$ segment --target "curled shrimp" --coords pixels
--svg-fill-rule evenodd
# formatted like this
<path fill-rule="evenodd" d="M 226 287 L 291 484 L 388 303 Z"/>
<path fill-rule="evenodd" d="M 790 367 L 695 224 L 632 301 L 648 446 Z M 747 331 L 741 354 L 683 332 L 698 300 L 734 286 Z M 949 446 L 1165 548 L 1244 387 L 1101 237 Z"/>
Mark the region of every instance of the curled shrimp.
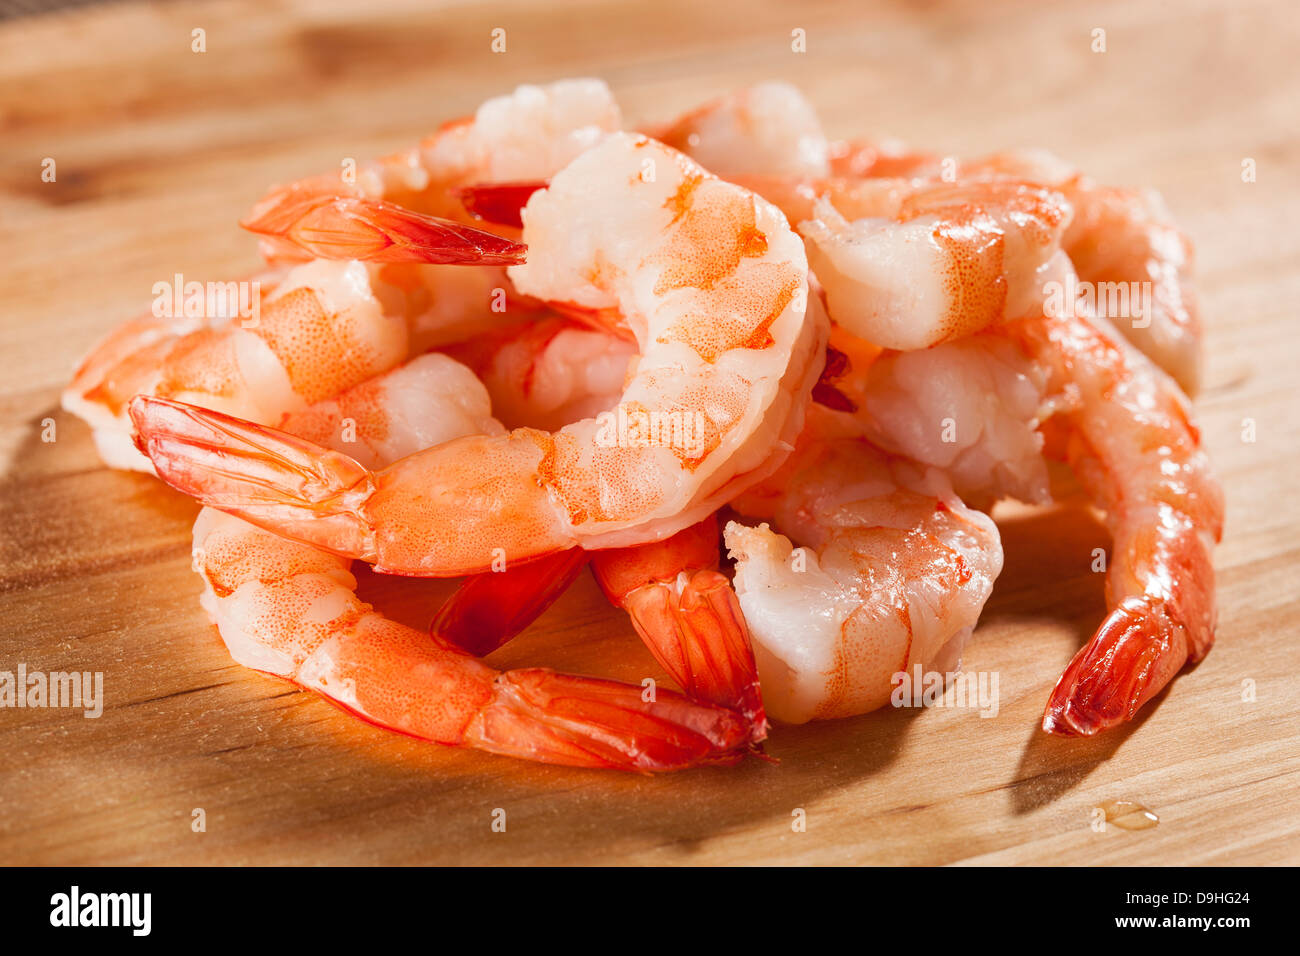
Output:
<path fill-rule="evenodd" d="M 474 202 L 467 206 L 462 197 L 480 195 L 479 186 L 545 179 L 621 125 L 621 114 L 606 85 L 597 79 L 562 80 L 544 87 L 527 85 L 483 103 L 472 117 L 448 123 L 414 147 L 362 165 L 350 179 L 338 174 L 314 177 L 271 189 L 241 225 L 262 237 L 263 254 L 272 261 L 318 257 L 397 262 L 507 264 L 522 261 L 524 248 L 512 239 L 475 227 Z"/>
<path fill-rule="evenodd" d="M 825 316 L 809 308 L 803 248 L 778 210 L 743 189 L 716 180 L 680 154 L 643 137 L 615 133 L 573 162 L 530 200 L 524 214 L 530 261 L 511 270 L 519 290 L 547 301 L 568 301 L 581 308 L 616 308 L 641 344 L 637 366 L 618 409 L 631 422 L 656 414 L 681 427 L 664 441 L 619 428 L 619 417 L 581 420 L 553 433 L 521 428 L 500 437 L 471 436 L 442 444 L 377 472 L 307 442 L 247 422 L 156 398 L 138 397 L 131 406 L 138 442 L 165 481 L 205 502 L 282 533 L 403 575 L 448 576 L 487 569 L 495 558 L 518 560 L 566 550 L 629 546 L 663 538 L 702 519 L 780 464 L 770 451 L 799 432 L 806 397 L 822 366 Z"/>
<path fill-rule="evenodd" d="M 861 190 L 855 191 L 851 207 L 845 195 L 817 199 L 812 218 L 798 224 L 808 244 L 810 265 L 826 292 L 828 310 L 833 320 L 858 336 L 883 347 L 905 349 L 923 348 L 966 335 L 1018 316 L 1043 297 L 1043 285 L 1050 277 L 1051 261 L 1073 212 L 1061 193 L 1020 183 L 994 181 L 973 183 L 919 183 L 874 190 L 866 203 Z"/>
<path fill-rule="evenodd" d="M 721 557 L 717 519 L 714 515 L 665 539 L 633 547 L 589 552 L 576 549 L 499 572 L 473 576 L 443 605 L 431 627 L 480 655 L 514 636 L 567 586 L 589 560 L 593 575 L 612 604 L 627 612 L 635 629 L 653 655 L 689 697 L 729 707 L 747 718 L 755 744 L 765 738 L 767 727 L 748 630 L 729 580 L 717 570 Z M 487 387 L 494 408 L 507 424 L 554 429 L 570 421 L 616 406 L 635 355 L 635 346 L 609 331 L 589 328 L 562 317 L 549 317 L 520 328 L 478 338 L 448 350 L 466 361 Z"/>
<path fill-rule="evenodd" d="M 764 82 L 725 95 L 689 112 L 654 134 L 656 138 L 688 155 L 715 174 L 732 182 L 759 175 L 787 179 L 824 178 L 831 173 L 831 149 L 815 110 L 798 89 L 783 82 Z"/>
<path fill-rule="evenodd" d="M 793 723 L 855 715 L 877 709 L 889 701 L 896 674 L 917 666 L 942 672 L 954 670 L 1003 564 L 998 529 L 987 516 L 964 505 L 940 470 L 883 453 L 863 437 L 849 414 L 814 405 L 808 426 L 782 470 L 732 503 L 735 510 L 760 524 L 728 522 L 724 538 L 736 565 L 734 585 L 753 639 L 765 704 L 774 718 Z"/>
<path fill-rule="evenodd" d="M 1161 196 L 1152 189 L 1135 190 L 1099 185 L 1056 156 L 1041 150 L 1021 150 L 996 154 L 961 165 L 958 175 L 965 179 L 1010 178 L 1044 185 L 1062 193 L 1074 208 L 1074 217 L 1061 242 L 1081 281 L 1102 289 L 1112 286 L 1150 290 L 1150 302 L 1128 300 L 1128 315 L 1109 315 L 1117 330 L 1177 381 L 1190 394 L 1195 393 L 1201 381 L 1201 321 L 1192 278 L 1194 249 L 1188 236 L 1177 228 Z"/>
<path fill-rule="evenodd" d="M 641 688 L 606 680 L 564 675 L 540 667 L 500 672 L 479 661 L 436 632 L 430 636 L 387 619 L 357 598 L 347 560 L 281 537 L 213 509 L 203 509 L 194 529 L 194 560 L 205 586 L 202 601 L 234 658 L 241 664 L 293 680 L 377 725 L 440 743 L 557 764 L 650 772 L 739 759 L 748 737 L 742 721 L 728 711 L 663 692 L 643 701 Z M 335 446 L 361 445 L 360 455 L 377 464 L 396 453 L 484 429 L 501 430 L 488 413 L 488 395 L 465 367 L 444 356 L 428 355 L 287 420 L 285 426 L 331 436 Z M 345 439 L 341 413 L 362 411 Z"/>
<path fill-rule="evenodd" d="M 150 463 L 133 449 L 127 405 L 136 394 L 156 395 L 219 409 L 257 422 L 276 423 L 283 416 L 390 369 L 407 357 L 409 336 L 404 318 L 385 311 L 363 263 L 319 263 L 261 277 L 256 321 L 249 321 L 232 312 L 211 312 L 198 319 L 144 319 L 131 321 L 109 335 L 83 362 L 62 397 L 63 407 L 91 424 L 100 453 L 110 465 L 150 471 Z"/>
<path fill-rule="evenodd" d="M 1096 505 L 1104 511 L 1114 541 L 1107 579 L 1108 617 L 1070 665 L 1052 693 L 1044 715 L 1043 728 L 1052 733 L 1089 735 L 1132 718 L 1186 663 L 1200 660 L 1213 644 L 1215 614 L 1212 551 L 1222 532 L 1223 502 L 1181 389 L 1149 360 L 1081 309 L 1071 308 L 1059 315 L 1040 312 L 985 334 L 920 352 L 883 356 L 869 372 L 864 404 L 869 433 L 895 451 L 942 468 L 965 460 L 957 476 L 990 501 L 1005 494 L 1045 501 L 1050 491 L 1043 455 L 1064 459 Z M 941 422 L 966 448 L 955 455 Z"/>

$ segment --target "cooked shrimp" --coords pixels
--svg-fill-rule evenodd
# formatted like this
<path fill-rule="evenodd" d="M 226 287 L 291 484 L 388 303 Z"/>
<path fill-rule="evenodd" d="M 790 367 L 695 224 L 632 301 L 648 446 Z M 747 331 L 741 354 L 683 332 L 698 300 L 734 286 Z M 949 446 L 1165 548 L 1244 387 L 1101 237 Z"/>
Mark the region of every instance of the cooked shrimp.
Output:
<path fill-rule="evenodd" d="M 716 516 L 712 516 L 661 541 L 623 549 L 586 552 L 576 549 L 497 573 L 473 576 L 444 604 L 432 626 L 461 646 L 482 655 L 516 634 L 566 588 L 590 557 L 592 571 L 612 605 L 627 611 L 636 630 L 658 661 L 693 699 L 706 700 L 742 713 L 750 723 L 754 743 L 764 739 L 766 727 L 753 653 L 741 611 L 728 579 L 717 571 L 721 556 Z M 508 424 L 555 430 L 573 420 L 617 406 L 636 347 L 608 330 L 590 329 L 563 318 L 551 318 L 497 335 L 483 336 L 449 350 L 478 374 L 491 395 L 494 409 Z"/>
<path fill-rule="evenodd" d="M 1108 315 L 1120 332 L 1193 394 L 1201 379 L 1201 323 L 1192 280 L 1193 250 L 1189 238 L 1177 228 L 1161 196 L 1152 189 L 1132 190 L 1098 185 L 1066 162 L 1043 150 L 1021 150 L 1001 153 L 963 164 L 958 173 L 963 179 L 1010 177 L 1020 181 L 1042 184 L 1063 193 L 1076 212 L 1062 242 L 1081 281 L 1094 284 L 1099 290 L 1117 284 L 1125 294 L 1128 314 Z M 1150 289 L 1150 303 L 1135 302 L 1127 293 L 1130 286 Z"/>
<path fill-rule="evenodd" d="M 1042 302 L 1053 255 L 1070 220 L 1071 208 L 1058 192 L 1017 183 L 994 181 L 967 184 L 921 183 L 904 186 L 883 180 L 889 187 L 874 189 L 869 201 L 843 215 L 845 195 L 817 200 L 812 219 L 800 222 L 799 230 L 807 241 L 810 265 L 825 290 L 830 318 L 857 335 L 885 348 L 916 349 L 953 339 L 1020 316 Z"/>
<path fill-rule="evenodd" d="M 602 329 L 594 329 L 560 315 L 550 315 L 526 324 L 471 338 L 445 348 L 446 353 L 468 365 L 488 389 L 495 413 L 508 427 L 529 427 L 555 432 L 571 422 L 593 417 L 616 406 L 624 390 L 638 344 Z"/>
<path fill-rule="evenodd" d="M 711 515 L 703 521 L 681 531 L 666 540 L 630 548 L 592 552 L 592 571 L 609 601 L 629 614 L 632 624 L 652 654 L 692 699 L 708 701 L 738 712 L 746 718 L 754 744 L 766 738 L 767 724 L 755 659 L 745 618 L 729 579 L 717 570 L 720 559 L 717 518 Z"/>
<path fill-rule="evenodd" d="M 83 363 L 63 395 L 63 406 L 92 425 L 101 455 L 110 466 L 151 471 L 150 463 L 131 447 L 131 426 L 126 404 L 136 395 L 149 394 L 189 402 L 268 424 L 396 366 L 408 355 L 408 330 L 403 318 L 384 311 L 364 264 L 316 262 L 264 278 L 257 321 L 247 321 L 234 314 L 215 312 L 197 320 L 136 320 L 111 334 Z"/>
<path fill-rule="evenodd" d="M 777 209 L 740 188 L 714 179 L 682 155 L 643 137 L 615 133 L 571 164 L 530 200 L 524 215 L 531 259 L 511 272 L 521 291 L 548 301 L 566 300 L 584 308 L 616 308 L 637 337 L 641 354 L 616 413 L 604 420 L 585 419 L 552 433 L 520 428 L 504 436 L 474 436 L 448 442 L 378 471 L 299 439 L 226 416 L 159 399 L 140 397 L 131 406 L 139 442 L 165 480 L 201 500 L 293 537 L 404 575 L 448 576 L 486 569 L 497 556 L 514 561 L 569 549 L 628 546 L 658 540 L 697 522 L 781 463 L 771 450 L 799 433 L 804 403 L 823 361 L 824 315 L 809 309 L 803 248 Z M 668 418 L 671 433 L 641 434 L 642 416 L 653 425 Z"/>
<path fill-rule="evenodd" d="M 519 262 L 524 250 L 515 242 L 472 227 L 472 214 L 461 201 L 460 191 L 482 183 L 505 183 L 517 180 L 544 180 L 622 125 L 620 112 L 604 82 L 592 79 L 563 80 L 544 87 L 526 85 L 482 104 L 473 117 L 449 123 L 411 149 L 362 165 L 352 182 L 337 174 L 314 177 L 269 191 L 242 225 L 264 237 L 263 252 L 271 260 L 323 257 L 416 262 Z"/>
<path fill-rule="evenodd" d="M 1192 394 L 1201 378 L 1201 325 L 1192 278 L 1193 250 L 1189 238 L 1177 228 L 1161 196 L 1152 189 L 1131 190 L 1099 185 L 1059 158 L 1043 150 L 1014 150 L 960 163 L 933 154 L 910 152 L 893 142 L 883 146 L 832 147 L 832 179 L 820 182 L 797 180 L 750 185 L 800 219 L 808 218 L 808 202 L 816 195 L 827 194 L 832 204 L 854 206 L 868 198 L 897 190 L 897 177 L 932 180 L 949 179 L 966 185 L 990 179 L 1032 184 L 1060 192 L 1073 210 L 1073 216 L 1060 241 L 1070 258 L 1080 281 L 1093 284 L 1098 294 L 1113 289 L 1124 313 L 1110 315 L 1117 329 Z M 1140 291 L 1150 289 L 1149 303 Z"/>
<path fill-rule="evenodd" d="M 824 178 L 830 174 L 830 146 L 813 107 L 796 88 L 787 83 L 765 82 L 728 94 L 686 114 L 655 135 L 657 139 L 686 153 L 715 175 L 731 181 L 753 176 L 769 176 L 783 178 Z"/>
<path fill-rule="evenodd" d="M 989 334 L 902 356 L 885 356 L 870 370 L 865 405 L 872 435 L 892 449 L 939 467 L 952 467 L 965 453 L 976 467 L 956 469 L 961 478 L 993 497 L 1008 494 L 1039 500 L 1047 496 L 1043 452 L 1064 458 L 1093 500 L 1106 513 L 1114 544 L 1107 581 L 1108 617 L 1091 641 L 1080 651 L 1054 691 L 1044 718 L 1044 730 L 1066 734 L 1091 734 L 1129 719 L 1189 661 L 1200 660 L 1212 645 L 1215 616 L 1212 550 L 1222 531 L 1223 496 L 1210 471 L 1184 396 L 1175 384 L 1140 353 L 1112 337 L 1085 314 L 1070 310 L 1059 316 L 1040 315 L 1006 325 Z M 943 436 L 946 427 L 966 448 L 958 453 Z"/>
<path fill-rule="evenodd" d="M 377 725 L 436 742 L 551 763 L 655 772 L 738 759 L 749 740 L 743 719 L 725 709 L 691 701 L 669 691 L 660 691 L 650 703 L 643 700 L 641 688 L 606 680 L 563 675 L 541 667 L 499 672 L 444 640 L 388 620 L 357 598 L 347 560 L 253 527 L 235 517 L 206 509 L 194 532 L 199 567 L 208 588 L 204 601 L 236 660 L 247 666 L 281 676 L 318 692 Z"/>
<path fill-rule="evenodd" d="M 917 666 L 943 672 L 954 670 L 1003 564 L 998 530 L 988 517 L 963 505 L 939 469 L 921 467 L 883 453 L 842 423 L 847 416 L 817 407 L 793 455 L 773 478 L 737 499 L 732 507 L 749 517 L 772 520 L 784 535 L 764 523 L 752 527 L 734 520 L 725 527 L 726 543 L 736 563 L 734 585 L 753 639 L 765 705 L 774 718 L 793 723 L 865 713 L 888 703 L 896 674 Z"/>
<path fill-rule="evenodd" d="M 281 537 L 211 509 L 203 509 L 194 529 L 194 559 L 206 586 L 202 601 L 237 662 L 286 678 L 315 691 L 375 724 L 436 742 L 558 764 L 657 772 L 740 758 L 748 739 L 742 720 L 726 710 L 690 702 L 671 692 L 659 692 L 651 702 L 643 701 L 641 688 L 604 680 L 563 675 L 541 668 L 499 672 L 481 663 L 435 632 L 432 637 L 387 619 L 357 598 L 347 560 Z M 336 448 L 358 441 L 378 464 L 395 453 L 486 429 L 501 431 L 487 413 L 488 396 L 467 369 L 444 356 L 430 354 L 285 423 L 331 437 Z M 357 412 L 355 436 L 345 435 L 342 423 Z"/>

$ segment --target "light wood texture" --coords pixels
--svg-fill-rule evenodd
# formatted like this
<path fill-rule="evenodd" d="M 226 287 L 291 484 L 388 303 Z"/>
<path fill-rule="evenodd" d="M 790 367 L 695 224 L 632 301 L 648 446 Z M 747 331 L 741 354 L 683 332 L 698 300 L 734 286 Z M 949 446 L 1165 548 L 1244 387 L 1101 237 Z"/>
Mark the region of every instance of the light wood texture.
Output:
<path fill-rule="evenodd" d="M 0 859 L 8 863 L 546 862 L 559 863 L 1300 863 L 1297 655 L 1297 508 L 1300 255 L 1295 8 L 1286 2 L 1041 4 L 727 4 L 669 0 L 643 5 L 554 0 L 543 4 L 172 3 L 155 8 L 125 3 L 0 24 L 0 497 L 0 669 L 103 671 L 108 705 L 97 721 L 66 710 L 0 710 Z M 1102 181 L 1157 186 L 1198 244 L 1200 288 L 1208 325 L 1208 387 L 1197 402 L 1200 425 L 1228 495 L 1228 531 L 1219 553 L 1219 645 L 1128 729 L 1089 742 L 1048 739 L 1036 727 L 1052 681 L 1103 614 L 1102 577 L 1088 571 L 1092 548 L 1107 544 L 1101 526 L 1077 507 L 1006 516 L 1007 567 L 966 658 L 967 669 L 999 673 L 1001 712 L 987 720 L 971 710 L 894 711 L 774 732 L 769 751 L 780 760 L 652 778 L 548 768 L 420 743 L 361 724 L 314 696 L 233 665 L 199 608 L 187 550 L 194 505 L 147 478 L 102 468 L 83 425 L 57 409 L 57 395 L 79 356 L 109 327 L 146 307 L 158 279 L 233 277 L 256 265 L 254 244 L 234 223 L 266 185 L 395 148 L 515 84 L 581 73 L 606 77 L 634 119 L 656 120 L 738 84 L 776 76 L 802 85 L 834 134 L 886 134 L 959 155 L 1014 145 L 1043 145 L 1072 158 Z M 586 577 L 523 638 L 493 659 L 638 679 L 658 669 Z M 450 586 L 364 576 L 363 593 L 417 626 Z M 1089 829 L 1091 808 L 1110 798 L 1137 800 L 1160 814 L 1159 827 L 1139 832 Z M 491 54 L 489 31 L 505 27 L 509 51 Z M 206 29 L 207 53 L 190 52 L 192 29 Z M 57 183 L 41 182 L 42 158 L 56 159 Z M 507 810 L 507 832 L 491 832 L 493 808 Z M 1242 182 L 1242 159 L 1257 161 L 1258 182 Z M 807 53 L 791 52 L 793 29 L 806 30 Z M 206 833 L 191 832 L 192 809 L 206 810 Z M 1105 29 L 1107 52 L 1091 52 L 1093 28 Z M 792 832 L 794 809 L 807 811 L 807 832 Z M 57 441 L 41 441 L 43 419 L 54 419 Z"/>

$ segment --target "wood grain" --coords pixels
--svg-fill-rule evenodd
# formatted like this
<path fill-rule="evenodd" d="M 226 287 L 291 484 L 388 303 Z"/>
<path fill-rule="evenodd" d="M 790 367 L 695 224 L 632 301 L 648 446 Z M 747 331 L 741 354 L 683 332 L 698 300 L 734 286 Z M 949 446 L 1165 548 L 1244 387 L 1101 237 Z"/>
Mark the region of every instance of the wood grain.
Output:
<path fill-rule="evenodd" d="M 670 0 L 644 5 L 555 0 L 544 4 L 185 3 L 94 7 L 0 24 L 0 503 L 0 668 L 103 671 L 108 702 L 99 720 L 56 709 L 0 710 L 0 860 L 11 863 L 1142 863 L 1300 863 L 1297 657 L 1300 424 L 1296 401 L 1300 268 L 1297 19 L 1288 3 L 903 3 L 715 4 Z M 362 725 L 317 698 L 233 665 L 200 610 L 187 552 L 194 505 L 145 478 L 102 468 L 83 425 L 57 410 L 57 394 L 79 356 L 107 328 L 145 307 L 159 278 L 227 278 L 255 266 L 255 246 L 234 222 L 266 185 L 394 148 L 514 84 L 580 73 L 606 77 L 634 119 L 660 120 L 706 96 L 765 77 L 802 85 L 834 134 L 888 134 L 955 155 L 1035 143 L 1068 155 L 1105 182 L 1156 185 L 1197 242 L 1208 337 L 1208 386 L 1198 402 L 1200 423 L 1228 496 L 1228 531 L 1219 553 L 1221 623 L 1217 648 L 1125 730 L 1091 742 L 1048 739 L 1035 728 L 1048 689 L 1103 613 L 1101 578 L 1089 572 L 1090 548 L 1106 544 L 1102 528 L 1080 508 L 1003 513 L 1008 564 L 965 661 L 968 669 L 999 673 L 1001 708 L 994 719 L 957 709 L 885 713 L 775 732 L 770 750 L 780 761 L 649 778 L 541 767 L 418 743 Z M 524 637 L 494 657 L 637 680 L 658 670 L 586 577 Z M 363 577 L 363 593 L 418 626 L 449 584 Z M 1139 832 L 1089 829 L 1090 809 L 1108 798 L 1138 800 L 1160 814 L 1159 827 Z M 489 30 L 507 28 L 507 54 L 489 52 Z M 191 30 L 202 27 L 209 52 L 191 53 Z M 807 53 L 790 51 L 792 29 L 807 31 Z M 57 160 L 57 183 L 41 182 L 43 158 Z M 507 832 L 491 832 L 493 808 L 507 810 Z M 1106 30 L 1107 52 L 1090 51 L 1093 28 Z M 1242 159 L 1257 161 L 1257 182 L 1242 182 Z M 191 832 L 193 809 L 206 810 L 206 833 Z M 807 811 L 807 832 L 791 832 L 796 807 Z M 42 441 L 43 420 L 54 419 L 56 441 Z"/>

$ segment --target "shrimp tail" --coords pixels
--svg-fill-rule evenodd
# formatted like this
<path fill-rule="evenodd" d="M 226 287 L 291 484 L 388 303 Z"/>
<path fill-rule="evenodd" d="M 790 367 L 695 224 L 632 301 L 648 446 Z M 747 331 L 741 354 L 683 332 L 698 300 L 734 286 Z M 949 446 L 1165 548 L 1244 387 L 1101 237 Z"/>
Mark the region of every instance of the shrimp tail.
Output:
<path fill-rule="evenodd" d="M 1164 601 L 1146 595 L 1127 597 L 1111 612 L 1091 640 L 1076 655 L 1055 686 L 1044 713 L 1042 727 L 1047 732 L 1065 736 L 1090 736 L 1129 720 L 1178 673 L 1190 657 L 1186 628 L 1179 624 Z"/>
<path fill-rule="evenodd" d="M 357 506 L 373 493 L 373 473 L 351 458 L 285 432 L 184 403 L 142 395 L 133 398 L 128 409 L 135 428 L 135 446 L 152 461 L 160 479 L 202 503 L 244 518 L 252 523 L 340 555 L 373 561 L 376 550 L 373 530 L 361 516 Z"/>
<path fill-rule="evenodd" d="M 505 644 L 525 629 L 566 591 L 587 563 L 589 555 L 580 548 L 574 548 L 525 563 L 512 564 L 500 572 L 487 572 L 467 577 L 438 610 L 430 626 L 431 633 L 477 656 L 483 656 Z"/>
<path fill-rule="evenodd" d="M 544 667 L 506 671 L 495 680 L 493 701 L 478 713 L 465 732 L 464 744 L 485 751 L 574 766 L 656 772 L 676 770 L 705 763 L 734 763 L 744 756 L 750 733 L 742 718 L 727 709 L 689 700 L 669 691 L 657 691 L 649 701 L 642 688 L 606 680 L 561 674 Z"/>
<path fill-rule="evenodd" d="M 648 649 L 691 698 L 717 704 L 740 713 L 748 723 L 753 744 L 766 739 L 768 727 L 749 632 L 738 600 L 729 580 L 715 569 L 718 558 L 716 518 L 712 516 L 664 541 L 618 551 L 598 552 L 593 558 L 593 572 L 612 604 L 625 610 Z"/>
<path fill-rule="evenodd" d="M 241 223 L 242 227 L 269 240 L 272 251 L 286 258 L 354 259 L 377 263 L 412 263 L 486 265 L 510 265 L 524 262 L 526 245 L 455 221 L 418 213 L 387 202 L 342 194 L 342 190 L 328 191 L 309 185 L 299 184 L 271 192 Z"/>

